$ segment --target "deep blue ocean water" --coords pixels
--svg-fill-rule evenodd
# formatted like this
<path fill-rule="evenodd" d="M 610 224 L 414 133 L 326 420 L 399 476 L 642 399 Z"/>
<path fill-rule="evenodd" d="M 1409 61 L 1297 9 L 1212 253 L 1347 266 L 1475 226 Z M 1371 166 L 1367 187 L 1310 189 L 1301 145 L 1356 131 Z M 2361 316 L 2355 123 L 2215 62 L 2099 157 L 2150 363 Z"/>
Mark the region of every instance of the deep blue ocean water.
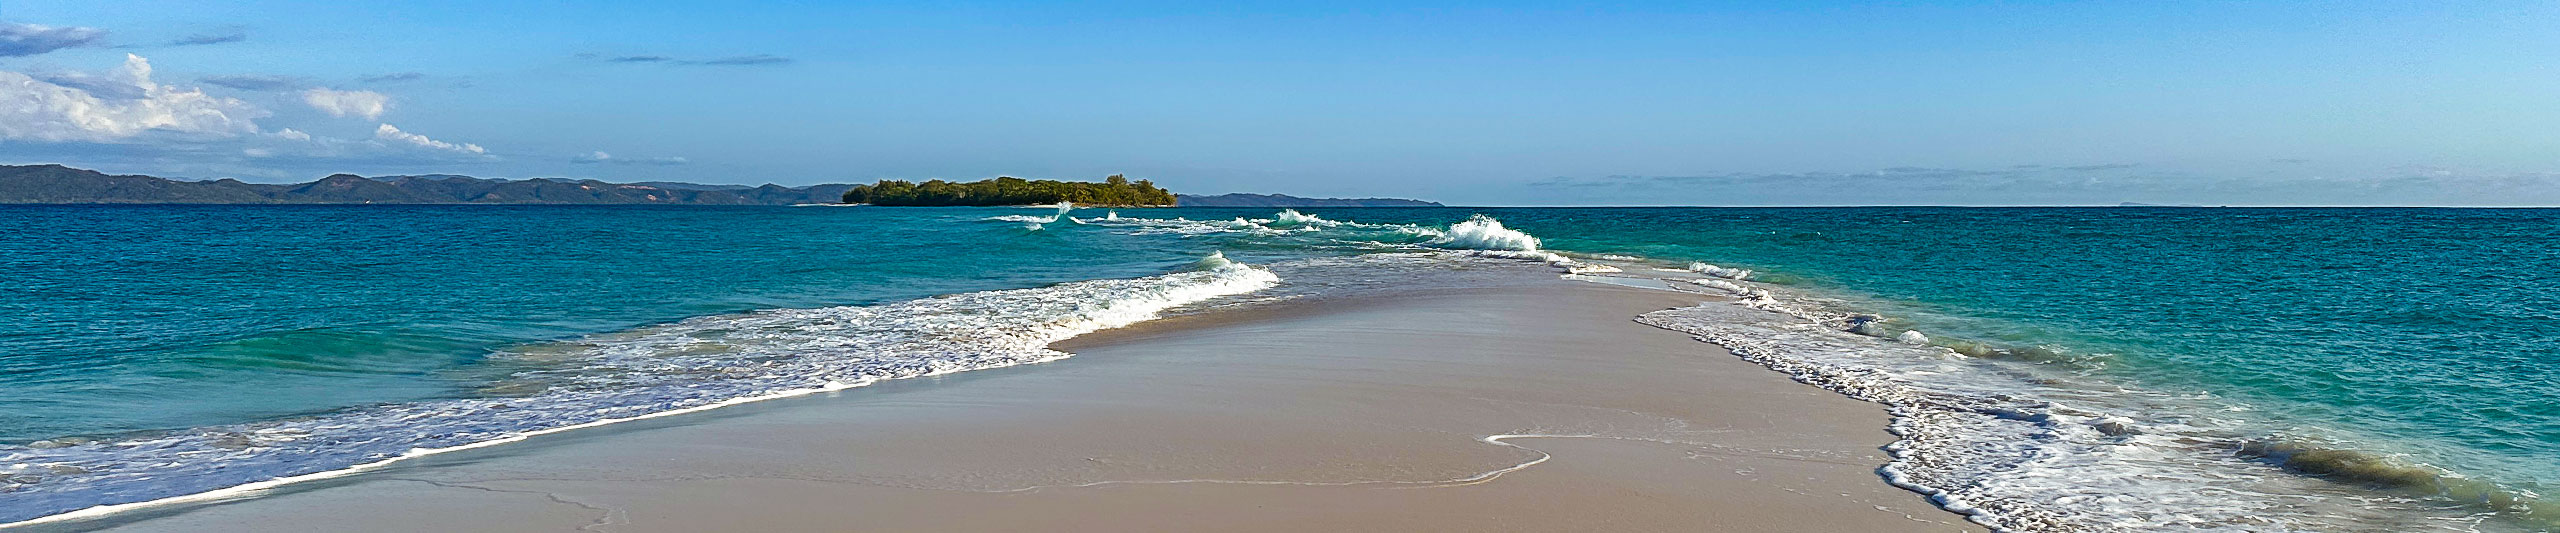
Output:
<path fill-rule="evenodd" d="M 888 305 L 932 296 L 1183 273 L 1212 252 L 1249 264 L 1430 249 L 1457 222 L 1482 213 L 1580 259 L 1608 253 L 1628 264 L 1673 267 L 1695 261 L 1756 270 L 1750 280 L 1878 316 L 1936 339 L 2037 348 L 2044 357 L 2016 363 L 2116 386 L 2188 396 L 2271 437 L 2309 439 L 2489 482 L 2528 499 L 2560 483 L 2560 250 L 2560 211 L 2475 209 L 1873 208 L 1426 208 L 1308 209 L 1309 215 L 1376 226 L 1293 226 L 1267 209 L 1176 209 L 1076 210 L 1092 224 L 1046 219 L 1050 211 L 1014 208 L 523 206 L 0 206 L 0 451 L 3 455 L 376 408 L 490 396 L 521 379 L 529 354 L 582 349 L 618 356 L 713 338 L 684 328 L 685 343 L 640 342 L 675 324 L 766 310 Z M 49 494 L 51 504 L 12 508 L 0 491 L 0 522 L 56 512 L 86 496 Z M 21 493 L 76 474 L 16 473 Z M 790 357 L 820 348 L 800 338 L 762 357 Z M 957 314 L 1004 314 L 1004 304 Z"/>

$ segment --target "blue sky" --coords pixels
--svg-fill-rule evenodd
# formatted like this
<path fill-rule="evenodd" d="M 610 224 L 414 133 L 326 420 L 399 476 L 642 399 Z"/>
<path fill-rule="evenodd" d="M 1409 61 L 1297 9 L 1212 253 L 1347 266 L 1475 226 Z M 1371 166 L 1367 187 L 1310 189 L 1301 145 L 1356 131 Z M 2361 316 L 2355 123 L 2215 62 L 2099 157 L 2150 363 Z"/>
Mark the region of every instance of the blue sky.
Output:
<path fill-rule="evenodd" d="M 2560 205 L 2560 31 L 2560 5 L 2549 2 L 2375 3 L 2140 2 L 2045 4 L 1970 2 L 1822 3 L 1283 3 L 1207 6 L 1185 3 L 791 3 L 749 7 L 679 2 L 156 2 L 11 0 L 0 16 L 0 162 L 56 162 L 123 173 L 301 182 L 334 172 L 793 184 L 1005 175 L 1076 180 L 1123 172 L 1183 191 L 1418 197 L 1457 203 L 1517 205 L 2110 204 L 2118 203 Z"/>

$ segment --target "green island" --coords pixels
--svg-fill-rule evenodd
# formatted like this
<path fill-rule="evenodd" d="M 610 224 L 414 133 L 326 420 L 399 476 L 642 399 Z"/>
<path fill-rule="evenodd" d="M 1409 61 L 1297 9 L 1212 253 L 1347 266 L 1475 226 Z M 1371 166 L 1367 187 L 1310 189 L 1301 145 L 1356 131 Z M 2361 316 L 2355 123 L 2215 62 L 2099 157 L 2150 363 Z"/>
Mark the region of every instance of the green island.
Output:
<path fill-rule="evenodd" d="M 1027 180 L 1011 177 L 1002 177 L 965 183 L 934 180 L 917 183 L 899 180 L 883 180 L 873 184 L 853 186 L 842 195 L 843 203 L 885 206 L 991 206 L 1049 204 L 1068 202 L 1080 205 L 1118 207 L 1151 207 L 1176 205 L 1176 196 L 1146 180 L 1132 181 L 1121 175 L 1111 175 L 1102 182 L 1070 182 L 1051 180 Z"/>

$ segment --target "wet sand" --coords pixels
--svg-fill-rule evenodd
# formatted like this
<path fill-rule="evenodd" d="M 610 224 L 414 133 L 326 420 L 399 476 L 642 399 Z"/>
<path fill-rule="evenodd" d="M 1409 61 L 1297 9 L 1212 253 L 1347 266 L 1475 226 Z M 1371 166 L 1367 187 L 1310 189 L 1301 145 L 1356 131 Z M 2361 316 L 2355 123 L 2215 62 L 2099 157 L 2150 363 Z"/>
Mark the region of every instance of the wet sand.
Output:
<path fill-rule="evenodd" d="M 1053 363 L 921 379 L 540 437 L 520 443 L 429 457 L 346 478 L 298 485 L 258 498 L 142 512 L 69 527 L 141 531 L 1200 531 L 1959 531 L 1980 529 L 1878 479 L 1887 419 L 1881 408 L 1798 383 L 1682 335 L 1633 323 L 1636 314 L 1695 302 L 1704 296 L 1558 280 L 1548 274 L 1500 287 L 1292 304 L 1259 312 L 1213 312 L 1082 337 L 1057 346 L 1078 356 Z"/>

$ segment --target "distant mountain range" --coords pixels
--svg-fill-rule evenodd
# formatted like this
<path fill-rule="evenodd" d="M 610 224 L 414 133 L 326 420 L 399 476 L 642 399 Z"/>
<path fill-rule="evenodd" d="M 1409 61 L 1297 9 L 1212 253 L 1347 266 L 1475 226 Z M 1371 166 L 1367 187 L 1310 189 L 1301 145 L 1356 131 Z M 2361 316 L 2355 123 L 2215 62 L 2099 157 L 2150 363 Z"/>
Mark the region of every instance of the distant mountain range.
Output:
<path fill-rule="evenodd" d="M 604 181 L 545 178 L 523 179 L 493 179 L 441 174 L 367 177 L 340 173 L 311 182 L 295 184 L 254 184 L 231 179 L 187 181 L 140 175 L 115 175 L 57 165 L 0 165 L 0 204 L 655 204 L 678 205 L 779 205 L 839 203 L 852 184 L 825 184 L 797 187 L 693 184 L 676 182 L 609 183 Z M 1297 207 L 1440 206 L 1433 202 L 1398 199 L 1334 199 L 1255 194 L 1228 194 L 1205 196 L 1180 195 L 1178 205 L 1208 207 Z"/>
<path fill-rule="evenodd" d="M 540 178 L 516 180 L 449 175 L 426 175 L 366 177 L 343 173 L 301 184 L 253 184 L 236 180 L 182 181 L 139 175 L 113 175 L 55 165 L 0 166 L 0 203 L 85 204 L 656 204 L 685 205 L 782 205 L 838 202 L 849 184 L 829 184 L 798 187 L 646 183 L 618 184 L 600 181 Z"/>
<path fill-rule="evenodd" d="M 1331 198 L 1308 198 L 1274 194 L 1231 193 L 1218 195 L 1177 195 L 1177 205 L 1184 207 L 1442 207 L 1440 203 L 1420 200 L 1385 198 L 1363 198 L 1353 199 Z"/>

